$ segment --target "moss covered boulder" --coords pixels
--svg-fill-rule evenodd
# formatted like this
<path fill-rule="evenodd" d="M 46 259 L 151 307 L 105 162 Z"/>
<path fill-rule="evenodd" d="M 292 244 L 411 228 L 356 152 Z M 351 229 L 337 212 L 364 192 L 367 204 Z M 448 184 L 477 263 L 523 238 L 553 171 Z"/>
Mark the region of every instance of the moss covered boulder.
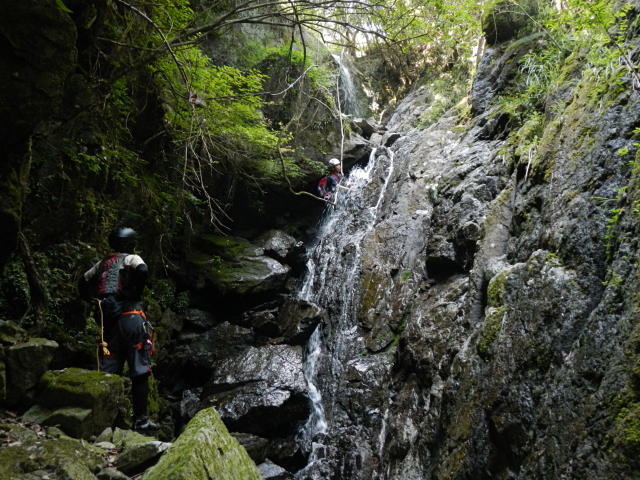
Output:
<path fill-rule="evenodd" d="M 12 406 L 25 401 L 25 397 L 31 398 L 31 394 L 44 372 L 49 368 L 54 352 L 58 347 L 57 342 L 42 338 L 31 338 L 26 341 L 20 342 L 6 349 L 7 390 L 6 403 Z"/>
<path fill-rule="evenodd" d="M 75 437 L 85 438 L 98 434 L 106 428 L 112 426 L 119 416 L 124 414 L 130 405 L 126 395 L 126 380 L 122 377 L 97 371 L 91 371 L 78 368 L 67 369 L 47 372 L 43 375 L 40 385 L 40 392 L 37 398 L 37 405 L 31 408 L 24 416 L 25 420 L 48 425 L 59 425 L 66 433 Z"/>
<path fill-rule="evenodd" d="M 213 286 L 219 293 L 241 295 L 277 291 L 283 288 L 291 267 L 282 264 L 276 260 L 264 255 L 264 249 L 252 244 L 246 240 L 238 237 L 227 237 L 212 235 L 207 235 L 200 238 L 196 243 L 196 249 L 190 255 L 188 259 L 192 271 L 195 277 L 195 284 L 202 287 Z"/>
<path fill-rule="evenodd" d="M 0 440 L 4 446 L 0 450 L 0 478 L 4 479 L 53 478 L 72 480 L 95 480 L 95 473 L 106 464 L 105 451 L 90 445 L 85 442 L 67 437 L 54 438 L 40 430 L 35 431 L 18 424 L 5 424 L 0 424 Z"/>
<path fill-rule="evenodd" d="M 209 479 L 224 480 L 261 480 L 262 478 L 255 464 L 251 459 L 244 448 L 230 435 L 214 408 L 209 408 L 200 411 L 188 424 L 185 430 L 157 464 L 145 473 L 141 480 L 205 480 Z"/>

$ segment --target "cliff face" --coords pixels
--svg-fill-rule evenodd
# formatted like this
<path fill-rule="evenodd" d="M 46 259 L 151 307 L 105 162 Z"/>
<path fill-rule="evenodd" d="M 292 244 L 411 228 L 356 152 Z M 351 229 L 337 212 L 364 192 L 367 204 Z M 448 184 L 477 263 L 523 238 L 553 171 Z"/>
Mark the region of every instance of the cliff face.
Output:
<path fill-rule="evenodd" d="M 482 61 L 470 97 L 473 119 L 463 122 L 454 111 L 427 130 L 411 128 L 407 114 L 422 108 L 420 90 L 409 96 L 387 127 L 403 135 L 379 157 L 369 185 L 335 214 L 340 216 L 316 250 L 315 290 L 323 291 L 315 300 L 329 310 L 328 321 L 323 328 L 324 348 L 318 378 L 329 425 L 311 465 L 299 478 L 505 478 L 630 478 L 637 474 L 638 422 L 636 370 L 637 354 L 637 193 L 634 130 L 640 110 L 640 97 L 625 78 L 625 86 L 599 84 L 575 56 L 564 61 L 565 77 L 546 98 L 536 144 L 527 150 L 526 136 L 497 106 L 496 96 L 513 87 L 513 67 L 526 54 L 539 47 L 539 37 L 533 36 L 489 47 Z M 335 247 L 335 261 L 322 266 L 322 258 Z M 362 232 L 363 217 L 372 212 L 375 218 Z"/>

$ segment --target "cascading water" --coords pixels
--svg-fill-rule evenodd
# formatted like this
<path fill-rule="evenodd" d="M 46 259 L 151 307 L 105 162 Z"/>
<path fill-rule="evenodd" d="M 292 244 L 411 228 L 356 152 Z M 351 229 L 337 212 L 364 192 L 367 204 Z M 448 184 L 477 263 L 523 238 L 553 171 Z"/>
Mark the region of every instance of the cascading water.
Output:
<path fill-rule="evenodd" d="M 350 71 L 344 63 L 340 55 L 333 54 L 332 56 L 339 69 L 339 82 L 340 108 L 343 113 L 349 115 L 358 115 L 357 94 L 356 86 Z"/>
<path fill-rule="evenodd" d="M 317 242 L 307 265 L 308 271 L 299 296 L 324 308 L 327 313 L 327 320 L 324 326 L 319 326 L 310 339 L 307 349 L 304 371 L 312 404 L 311 415 L 300 433 L 298 440 L 303 450 L 310 453 L 308 466 L 297 474 L 298 479 L 323 477 L 313 474 L 314 469 L 322 468 L 322 435 L 331 433 L 333 412 L 335 408 L 332 379 L 340 377 L 346 359 L 355 346 L 362 343 L 356 320 L 357 298 L 362 243 L 378 221 L 378 214 L 394 171 L 393 153 L 389 149 L 373 150 L 366 168 L 354 168 L 347 179 L 348 191 L 340 189 L 336 206 L 326 211 L 319 229 Z M 322 345 L 323 337 L 333 338 L 331 345 Z"/>

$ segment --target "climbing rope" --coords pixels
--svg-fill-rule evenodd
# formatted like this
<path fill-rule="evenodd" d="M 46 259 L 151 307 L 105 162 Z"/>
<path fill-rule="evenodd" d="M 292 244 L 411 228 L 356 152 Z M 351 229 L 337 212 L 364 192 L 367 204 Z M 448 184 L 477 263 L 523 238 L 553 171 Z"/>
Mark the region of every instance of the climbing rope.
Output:
<path fill-rule="evenodd" d="M 99 299 L 95 299 L 98 305 L 100 316 L 100 323 L 101 341 L 97 347 L 96 354 L 97 366 L 97 370 L 100 371 L 100 352 L 102 348 L 102 355 L 105 357 L 109 357 L 111 354 L 107 347 L 109 347 L 107 343 L 104 339 L 104 315 L 101 303 L 103 301 Z"/>

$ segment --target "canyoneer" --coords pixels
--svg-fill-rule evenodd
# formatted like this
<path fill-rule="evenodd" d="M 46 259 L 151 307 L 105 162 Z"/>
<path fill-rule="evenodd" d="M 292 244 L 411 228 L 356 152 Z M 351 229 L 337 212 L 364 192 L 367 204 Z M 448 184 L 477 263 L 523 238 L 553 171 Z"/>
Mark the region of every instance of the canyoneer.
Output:
<path fill-rule="evenodd" d="M 329 174 L 321 178 L 317 186 L 317 190 L 318 196 L 329 202 L 335 203 L 337 194 L 338 188 L 348 188 L 340 185 L 344 177 L 340 160 L 336 158 L 331 158 L 328 162 L 330 171 Z"/>
<path fill-rule="evenodd" d="M 148 267 L 140 256 L 133 253 L 136 245 L 137 233 L 130 227 L 118 227 L 111 232 L 108 239 L 112 252 L 94 265 L 81 276 L 79 283 L 80 294 L 83 299 L 96 301 L 102 337 L 99 349 L 98 369 L 108 373 L 122 375 L 125 362 L 127 363 L 132 384 L 133 422 L 133 429 L 142 432 L 157 430 L 158 426 L 147 417 L 147 403 L 151 370 L 150 356 L 153 350 L 151 327 L 142 308 L 142 293 L 148 278 Z"/>

